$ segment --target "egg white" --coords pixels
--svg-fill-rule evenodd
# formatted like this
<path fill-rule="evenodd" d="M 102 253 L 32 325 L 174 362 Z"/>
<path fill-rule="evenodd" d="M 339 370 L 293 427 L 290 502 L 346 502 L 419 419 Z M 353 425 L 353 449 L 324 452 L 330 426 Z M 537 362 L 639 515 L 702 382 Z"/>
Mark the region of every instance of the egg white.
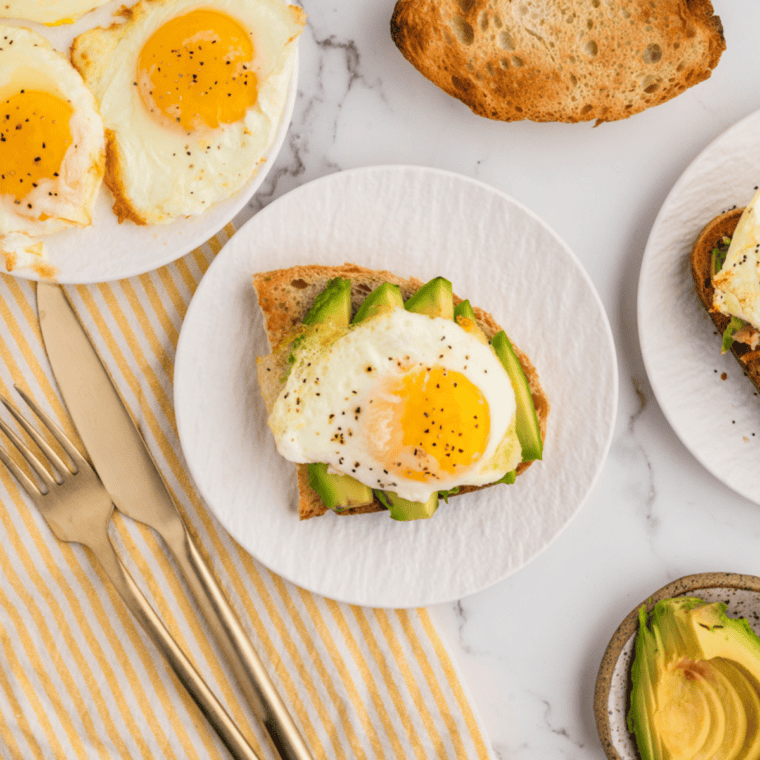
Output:
<path fill-rule="evenodd" d="M 23 89 L 44 91 L 70 103 L 73 109 L 69 124 L 72 140 L 61 165 L 58 177 L 44 179 L 18 204 L 12 195 L 0 195 L 0 252 L 5 253 L 7 270 L 29 266 L 42 266 L 46 258 L 43 244 L 38 238 L 75 226 L 85 226 L 91 224 L 91 212 L 104 172 L 105 141 L 102 124 L 94 97 L 78 73 L 63 55 L 54 49 L 44 37 L 28 29 L 0 25 L 0 104 Z"/>
<path fill-rule="evenodd" d="M 144 0 L 127 11 L 128 22 L 105 29 L 95 29 L 78 36 L 72 48 L 72 61 L 96 94 L 109 139 L 109 170 L 105 180 L 117 195 L 123 196 L 128 212 L 115 205 L 118 215 L 143 224 L 167 223 L 179 217 L 202 212 L 216 202 L 229 197 L 252 177 L 275 137 L 285 107 L 296 54 L 296 43 L 305 19 L 300 9 L 278 0 Z M 243 120 L 211 130 L 192 132 L 166 126 L 147 111 L 135 82 L 139 55 L 150 36 L 171 19 L 199 9 L 220 11 L 236 19 L 252 36 L 255 56 L 251 67 L 258 79 L 259 90 L 257 103 L 248 109 Z"/>
<path fill-rule="evenodd" d="M 349 475 L 374 488 L 391 491 L 412 501 L 426 501 L 433 492 L 463 485 L 482 485 L 493 482 L 515 467 L 521 459 L 521 450 L 515 429 L 516 403 L 511 381 L 489 345 L 482 343 L 450 319 L 434 318 L 395 308 L 352 327 L 347 333 L 325 345 L 318 340 L 310 341 L 300 351 L 286 383 L 273 407 L 269 420 L 279 453 L 288 460 L 300 463 L 327 462 L 331 471 Z M 407 374 L 412 369 L 433 366 L 461 373 L 481 391 L 489 408 L 490 431 L 485 450 L 477 462 L 450 475 L 424 482 L 385 473 L 388 463 L 373 454 L 372 432 L 357 409 L 367 410 L 369 401 L 384 383 Z M 340 443 L 333 439 L 339 426 L 342 434 Z"/>
<path fill-rule="evenodd" d="M 715 308 L 726 315 L 739 317 L 750 324 L 756 329 L 760 331 L 760 190 L 743 211 L 732 238 L 723 267 L 713 277 L 712 282 L 715 289 L 713 303 Z"/>
<path fill-rule="evenodd" d="M 3 0 L 0 4 L 0 18 L 18 19 L 32 21 L 48 25 L 54 25 L 72 22 L 80 16 L 104 4 L 110 0 Z"/>

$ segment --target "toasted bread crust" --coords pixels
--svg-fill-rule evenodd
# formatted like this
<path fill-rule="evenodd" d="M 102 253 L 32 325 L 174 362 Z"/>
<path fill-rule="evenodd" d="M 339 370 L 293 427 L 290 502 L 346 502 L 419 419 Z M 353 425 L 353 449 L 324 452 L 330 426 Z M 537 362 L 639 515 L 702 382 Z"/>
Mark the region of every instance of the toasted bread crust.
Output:
<path fill-rule="evenodd" d="M 317 296 L 325 287 L 329 279 L 340 277 L 351 279 L 352 310 L 354 314 L 368 293 L 386 281 L 398 285 L 405 300 L 421 287 L 423 282 L 414 278 L 405 279 L 386 271 L 371 270 L 351 264 L 334 267 L 311 265 L 259 273 L 253 276 L 253 282 L 263 314 L 266 332 L 271 347 L 276 348 L 284 341 L 288 341 Z M 550 407 L 549 401 L 540 383 L 536 369 L 525 354 L 517 346 L 513 346 L 528 379 L 543 439 L 545 440 L 548 415 Z M 327 509 L 318 495 L 309 485 L 307 465 L 298 464 L 297 469 L 299 497 L 299 519 L 306 519 L 324 514 Z M 278 380 L 271 376 L 277 374 L 277 361 L 271 356 L 258 359 L 259 381 L 268 409 L 276 396 Z M 490 314 L 477 307 L 473 307 L 478 324 L 489 339 L 502 329 Z M 373 504 L 342 511 L 337 514 L 363 514 L 387 509 L 376 499 Z M 476 491 L 489 486 L 464 486 L 457 495 Z M 517 466 L 517 475 L 521 474 L 532 462 L 524 462 Z M 454 294 L 454 303 L 458 304 L 462 299 Z"/>
<path fill-rule="evenodd" d="M 701 301 L 707 310 L 719 334 L 722 335 L 731 318 L 713 308 L 714 289 L 712 283 L 711 271 L 712 251 L 724 237 L 732 237 L 744 208 L 735 208 L 715 217 L 703 228 L 693 246 L 690 256 L 691 269 L 697 292 Z M 747 344 L 736 341 L 731 345 L 731 351 L 751 381 L 760 391 L 760 351 L 752 350 Z"/>
<path fill-rule="evenodd" d="M 595 120 L 599 122 L 623 119 L 668 100 L 710 76 L 726 46 L 720 19 L 714 15 L 711 0 L 618 0 L 613 6 L 610 2 L 524 0 L 397 0 L 390 26 L 392 38 L 404 57 L 437 86 L 465 103 L 479 116 L 506 121 L 523 120 L 573 122 Z"/>

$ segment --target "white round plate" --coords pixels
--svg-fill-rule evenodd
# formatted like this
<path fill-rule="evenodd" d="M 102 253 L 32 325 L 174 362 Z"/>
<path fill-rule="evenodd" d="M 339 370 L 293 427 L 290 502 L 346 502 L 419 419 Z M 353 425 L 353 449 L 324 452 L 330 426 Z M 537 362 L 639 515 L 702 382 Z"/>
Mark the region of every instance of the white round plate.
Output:
<path fill-rule="evenodd" d="M 730 208 L 748 203 L 760 181 L 760 110 L 728 129 L 697 157 L 674 185 L 655 221 L 643 257 L 638 290 L 638 324 L 642 355 L 652 387 L 664 414 L 683 443 L 705 468 L 736 492 L 760 504 L 760 400 L 757 391 L 731 353 L 721 356 L 721 339 L 697 295 L 690 270 L 689 252 L 701 229 L 715 216 Z"/>
<path fill-rule="evenodd" d="M 541 220 L 514 200 L 486 185 L 452 173 L 416 167 L 377 166 L 334 174 L 300 187 L 269 205 L 246 224 L 216 258 L 195 294 L 181 332 L 175 368 L 175 406 L 182 448 L 200 492 L 233 537 L 264 565 L 298 585 L 337 600 L 375 607 L 415 607 L 458 599 L 500 581 L 529 562 L 557 536 L 580 507 L 598 475 L 609 446 L 617 404 L 617 367 L 609 323 L 593 286 L 571 251 Z M 270 353 L 251 280 L 252 273 L 303 264 L 337 265 L 347 262 L 426 280 L 442 274 L 453 282 L 455 292 L 492 313 L 533 360 L 552 405 L 543 461 L 534 463 L 513 485 L 489 488 L 443 502 L 431 520 L 395 522 L 384 512 L 349 517 L 332 514 L 300 522 L 296 510 L 295 466 L 277 455 L 256 381 L 255 357 Z"/>
<path fill-rule="evenodd" d="M 164 225 L 138 226 L 129 221 L 119 224 L 112 210 L 112 197 L 106 185 L 101 186 L 93 211 L 93 224 L 86 228 L 69 230 L 45 237 L 44 241 L 50 262 L 58 270 L 56 281 L 62 284 L 83 284 L 116 280 L 138 275 L 174 261 L 205 242 L 236 216 L 263 182 L 280 149 L 291 120 L 297 88 L 298 57 L 295 56 L 287 101 L 275 140 L 265 155 L 260 169 L 244 186 L 228 199 L 218 203 L 203 213 Z M 115 12 L 123 6 L 123 0 L 115 0 L 81 17 L 73 24 L 50 27 L 29 22 L 0 19 L 0 23 L 31 28 L 46 37 L 61 52 L 67 52 L 74 38 L 85 31 L 98 26 L 110 26 L 115 20 Z M 36 281 L 40 277 L 32 270 L 18 269 L 11 274 Z M 0 256 L 0 271 L 7 271 Z"/>

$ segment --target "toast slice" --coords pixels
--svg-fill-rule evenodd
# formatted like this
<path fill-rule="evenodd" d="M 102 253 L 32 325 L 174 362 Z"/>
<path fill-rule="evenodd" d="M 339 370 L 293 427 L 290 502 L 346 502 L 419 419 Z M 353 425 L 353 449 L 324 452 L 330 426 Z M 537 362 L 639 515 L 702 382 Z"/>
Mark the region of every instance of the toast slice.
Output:
<path fill-rule="evenodd" d="M 493 119 L 574 122 L 593 120 L 600 122 L 623 119 L 668 100 L 710 76 L 726 46 L 720 19 L 714 15 L 711 0 L 562 0 L 397 0 L 390 26 L 392 38 L 404 57 L 433 83 L 471 108 L 476 114 Z"/>
<path fill-rule="evenodd" d="M 252 278 L 264 319 L 265 329 L 273 353 L 257 360 L 258 381 L 269 413 L 281 389 L 288 366 L 287 360 L 288 350 L 281 350 L 290 343 L 309 308 L 330 279 L 339 277 L 351 279 L 352 312 L 354 313 L 369 293 L 384 282 L 398 285 L 405 300 L 419 289 L 424 283 L 414 278 L 405 279 L 388 272 L 367 269 L 351 264 L 332 267 L 312 265 L 259 273 Z M 534 367 L 528 358 L 517 346 L 513 346 L 528 380 L 540 427 L 542 439 L 545 440 L 547 421 L 550 405 Z M 298 464 L 297 469 L 299 496 L 299 518 L 306 519 L 324 514 L 327 509 L 318 495 L 309 485 L 307 465 Z M 489 339 L 502 329 L 490 314 L 473 306 L 478 324 Z M 373 504 L 342 511 L 338 514 L 357 514 L 379 511 L 387 509 L 376 499 Z M 464 486 L 458 493 L 472 492 L 487 486 Z M 522 473 L 531 463 L 525 462 L 518 465 L 517 474 Z M 454 304 L 460 303 L 462 299 L 454 295 Z"/>
<path fill-rule="evenodd" d="M 693 246 L 690 256 L 691 269 L 697 292 L 701 301 L 707 310 L 719 334 L 722 335 L 729 323 L 730 317 L 716 310 L 713 305 L 714 291 L 711 274 L 712 250 L 717 247 L 723 238 L 732 236 L 744 209 L 736 208 L 715 217 L 703 228 Z M 730 349 L 752 382 L 760 391 L 760 350 L 752 350 L 748 344 L 735 340 Z"/>

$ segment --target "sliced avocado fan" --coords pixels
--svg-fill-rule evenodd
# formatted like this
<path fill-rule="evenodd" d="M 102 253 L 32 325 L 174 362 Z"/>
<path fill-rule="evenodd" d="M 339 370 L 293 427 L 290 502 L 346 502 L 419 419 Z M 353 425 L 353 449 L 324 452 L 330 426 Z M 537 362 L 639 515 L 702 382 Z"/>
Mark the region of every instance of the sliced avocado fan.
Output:
<path fill-rule="evenodd" d="M 639 612 L 639 631 L 636 638 L 635 657 L 631 670 L 632 686 L 628 728 L 633 733 L 642 760 L 659 760 L 699 758 L 721 758 L 725 760 L 749 760 L 760 756 L 760 639 L 752 630 L 746 620 L 729 618 L 724 603 L 707 603 L 695 596 L 658 601 L 649 617 L 644 606 Z"/>

